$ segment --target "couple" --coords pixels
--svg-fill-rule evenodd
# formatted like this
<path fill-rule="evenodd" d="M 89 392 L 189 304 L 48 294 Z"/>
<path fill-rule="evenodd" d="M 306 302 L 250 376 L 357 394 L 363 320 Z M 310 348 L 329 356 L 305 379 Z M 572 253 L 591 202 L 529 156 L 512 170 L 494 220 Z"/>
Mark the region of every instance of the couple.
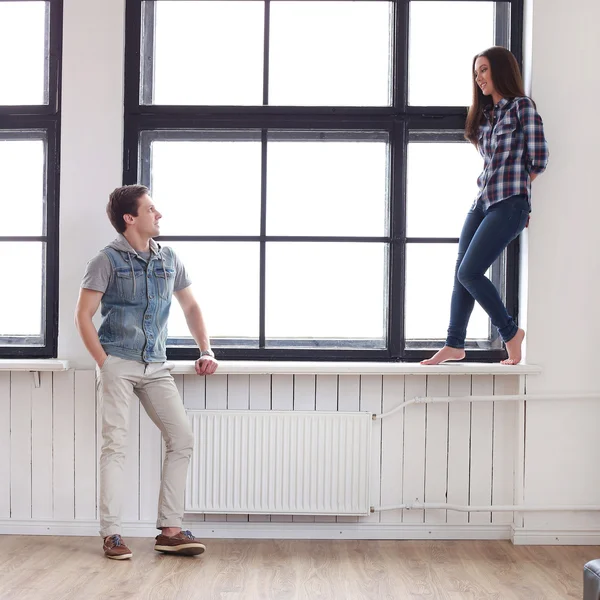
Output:
<path fill-rule="evenodd" d="M 181 400 L 166 363 L 167 322 L 172 295 L 176 295 L 201 354 L 194 366 L 198 375 L 211 375 L 217 367 L 200 309 L 191 291 L 188 273 L 171 248 L 159 246 L 152 238 L 158 235 L 160 215 L 143 185 L 119 187 L 111 194 L 106 212 L 120 236 L 89 262 L 82 282 L 76 313 L 76 323 L 84 344 L 96 362 L 99 376 L 103 444 L 100 461 L 100 522 L 105 554 L 109 559 L 131 559 L 132 553 L 120 535 L 121 490 L 128 433 L 129 404 L 136 395 L 152 420 L 161 430 L 166 446 L 158 509 L 156 550 L 167 554 L 201 554 L 206 547 L 189 532 L 181 530 L 187 469 L 193 446 L 192 432 Z M 484 159 L 484 169 L 478 180 L 479 194 L 465 221 L 460 239 L 446 346 L 422 364 L 433 365 L 463 358 L 467 325 L 476 299 L 485 310 L 507 346 L 509 365 L 519 364 L 524 333 L 508 314 L 496 289 L 484 274 L 510 242 L 520 234 L 528 222 L 530 210 L 530 184 L 546 167 L 548 152 L 542 122 L 532 101 L 525 96 L 517 61 L 508 50 L 496 46 L 477 55 L 473 62 L 473 102 L 467 117 L 465 137 L 476 146 Z M 91 320 L 101 303 L 103 320 L 98 333 Z"/>

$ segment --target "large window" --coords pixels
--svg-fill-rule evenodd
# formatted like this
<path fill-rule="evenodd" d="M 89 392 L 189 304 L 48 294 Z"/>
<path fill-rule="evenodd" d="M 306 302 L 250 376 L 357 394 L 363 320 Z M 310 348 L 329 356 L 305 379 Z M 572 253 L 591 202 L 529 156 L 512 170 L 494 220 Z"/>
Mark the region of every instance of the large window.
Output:
<path fill-rule="evenodd" d="M 522 1 L 338 0 L 127 0 L 124 183 L 146 183 L 164 217 L 160 242 L 174 247 L 190 272 L 220 358 L 412 360 L 427 356 L 445 339 L 458 237 L 465 216 L 475 196 L 477 176 L 482 164 L 476 150 L 461 137 L 472 88 L 472 56 L 491 45 L 509 46 L 520 60 Z M 466 341 L 471 358 L 497 360 L 502 346 L 486 315 L 479 310 L 474 312 Z M 517 248 L 514 243 L 489 271 L 514 315 L 516 311 Z M 196 357 L 182 313 L 175 305 L 169 326 L 171 358 Z"/>
<path fill-rule="evenodd" d="M 0 203 L 2 215 L 0 222 L 0 263 L 11 273 L 4 278 L 0 300 L 0 357 L 55 357 L 57 349 L 58 208 L 59 110 L 59 72 L 62 30 L 62 2 L 56 0 L 0 1 Z"/>

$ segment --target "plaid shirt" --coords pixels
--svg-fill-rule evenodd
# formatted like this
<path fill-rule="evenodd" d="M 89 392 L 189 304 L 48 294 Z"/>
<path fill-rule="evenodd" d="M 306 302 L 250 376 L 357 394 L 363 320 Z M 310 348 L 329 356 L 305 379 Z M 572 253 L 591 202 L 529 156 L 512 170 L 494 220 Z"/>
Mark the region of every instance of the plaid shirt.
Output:
<path fill-rule="evenodd" d="M 491 107 L 487 106 L 484 110 L 485 122 L 480 126 L 478 148 L 484 159 L 484 169 L 478 179 L 479 192 L 475 204 L 481 200 L 484 209 L 512 196 L 523 194 L 530 198 L 530 174 L 539 174 L 545 170 L 548 160 L 548 149 L 544 134 L 542 120 L 530 99 L 525 97 L 510 99 L 502 98 L 494 108 L 494 122 L 489 115 Z"/>

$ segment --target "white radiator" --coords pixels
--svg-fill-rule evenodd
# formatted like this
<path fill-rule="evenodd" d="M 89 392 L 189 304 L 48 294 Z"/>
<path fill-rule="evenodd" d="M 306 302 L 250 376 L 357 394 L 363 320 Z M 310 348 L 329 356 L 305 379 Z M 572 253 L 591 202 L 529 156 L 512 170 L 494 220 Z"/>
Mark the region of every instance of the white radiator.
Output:
<path fill-rule="evenodd" d="M 369 475 L 372 422 L 370 413 L 275 411 L 198 410 L 188 412 L 196 439 L 189 472 L 186 493 L 185 512 L 192 513 L 327 515 L 369 515 Z"/>

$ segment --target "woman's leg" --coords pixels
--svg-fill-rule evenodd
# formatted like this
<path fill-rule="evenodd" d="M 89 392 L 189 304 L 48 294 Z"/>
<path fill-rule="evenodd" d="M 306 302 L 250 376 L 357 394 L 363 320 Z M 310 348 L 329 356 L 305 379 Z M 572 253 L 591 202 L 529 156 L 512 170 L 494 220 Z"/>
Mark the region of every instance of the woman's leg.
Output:
<path fill-rule="evenodd" d="M 525 227 L 530 212 L 526 196 L 515 196 L 490 207 L 474 233 L 468 238 L 471 229 L 466 226 L 469 222 L 468 216 L 461 238 L 452 300 L 450 326 L 448 332 L 447 345 L 424 364 L 438 364 L 447 360 L 459 360 L 464 357 L 464 342 L 468 320 L 473 308 L 473 298 L 481 305 L 497 328 L 509 351 L 509 359 L 501 362 L 508 364 L 517 364 L 521 358 L 521 346 L 524 336 L 508 313 L 496 288 L 484 274 L 512 240 L 518 236 Z M 467 299 L 465 291 L 472 299 L 470 303 Z"/>
<path fill-rule="evenodd" d="M 446 345 L 430 359 L 425 360 L 420 364 L 433 365 L 452 360 L 460 360 L 464 358 L 464 344 L 468 322 L 474 306 L 474 298 L 463 286 L 457 278 L 457 273 L 472 240 L 480 225 L 485 217 L 483 210 L 477 205 L 468 212 L 463 226 L 459 240 L 458 255 L 455 268 L 454 284 L 451 301 L 450 320 Z"/>
<path fill-rule="evenodd" d="M 496 288 L 493 284 L 485 275 L 488 269 L 512 240 L 520 234 L 526 223 L 528 215 L 528 208 L 518 199 L 522 197 L 514 197 L 492 206 L 486 213 L 485 217 L 473 238 L 457 272 L 457 279 L 462 285 L 482 307 L 490 317 L 492 323 L 498 330 L 505 343 L 514 337 L 518 329 L 513 319 L 508 313 Z"/>

